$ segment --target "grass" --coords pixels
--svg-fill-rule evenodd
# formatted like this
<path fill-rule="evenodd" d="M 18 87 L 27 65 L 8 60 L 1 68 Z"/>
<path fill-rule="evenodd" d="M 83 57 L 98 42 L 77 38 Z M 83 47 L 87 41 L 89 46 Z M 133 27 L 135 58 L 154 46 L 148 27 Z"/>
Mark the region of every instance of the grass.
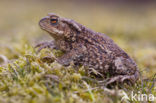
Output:
<path fill-rule="evenodd" d="M 155 78 L 156 72 L 156 38 L 155 40 L 156 29 L 155 31 L 156 24 L 155 20 L 156 16 L 154 7 L 143 8 L 144 13 L 140 13 L 142 10 L 135 10 L 135 11 L 127 9 L 103 7 L 103 5 L 97 4 L 99 5 L 90 4 L 89 3 L 87 7 L 82 4 L 80 7 L 76 7 L 76 3 L 71 3 L 39 2 L 32 1 L 26 2 L 4 2 L 0 1 L 0 10 L 1 14 L 0 25 L 0 66 L 0 103 L 51 103 L 55 102 L 62 103 L 91 103 L 89 102 L 98 103 L 120 103 L 123 93 L 125 93 L 130 97 L 132 91 L 137 94 L 141 93 L 152 94 L 156 96 Z M 130 86 L 126 85 L 121 89 L 116 88 L 111 90 L 103 87 L 99 81 L 94 78 L 91 78 L 86 72 L 83 67 L 76 69 L 71 66 L 67 67 L 64 67 L 56 62 L 50 63 L 43 61 L 43 57 L 48 56 L 52 56 L 60 54 L 57 50 L 52 52 L 48 49 L 44 49 L 39 53 L 37 54 L 35 48 L 34 50 L 34 45 L 45 40 L 51 40 L 52 38 L 44 32 L 42 32 L 38 26 L 38 22 L 42 17 L 46 16 L 48 12 L 54 12 L 59 14 L 65 17 L 71 18 L 79 22 L 96 31 L 105 33 L 109 36 L 122 48 L 135 60 L 138 65 L 141 75 L 140 79 L 134 86 Z M 130 102 L 141 103 L 138 101 L 130 101 Z M 10 62 L 5 62 L 7 58 Z M 57 5 L 62 5 L 61 8 Z M 7 4 L 8 8 L 5 8 Z M 125 103 L 126 101 L 122 101 Z"/>

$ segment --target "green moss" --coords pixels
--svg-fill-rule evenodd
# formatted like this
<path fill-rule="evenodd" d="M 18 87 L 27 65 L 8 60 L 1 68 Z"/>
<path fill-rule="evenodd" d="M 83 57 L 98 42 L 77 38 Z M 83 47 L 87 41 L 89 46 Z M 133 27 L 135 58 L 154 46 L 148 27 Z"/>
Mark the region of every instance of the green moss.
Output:
<path fill-rule="evenodd" d="M 94 102 L 105 101 L 104 98 L 109 102 L 114 101 L 120 102 L 120 97 L 121 96 L 117 95 L 114 97 L 108 97 L 105 95 L 113 95 L 109 93 L 106 93 L 98 83 L 91 80 L 84 79 L 85 75 L 88 78 L 87 74 L 83 67 L 80 67 L 79 70 L 75 69 L 71 66 L 67 67 L 64 67 L 56 62 L 51 63 L 47 63 L 43 61 L 42 60 L 43 56 L 47 55 L 51 56 L 51 55 L 55 56 L 47 49 L 43 50 L 39 53 L 37 54 L 33 48 L 29 45 L 26 46 L 25 54 L 17 59 L 13 61 L 6 66 L 2 67 L 0 67 L 0 81 L 1 79 L 0 86 L 0 102 L 6 103 L 10 102 L 29 103 L 27 102 L 33 103 L 54 102 L 71 103 L 75 102 L 77 103 L 82 102 L 86 103 L 87 102 Z M 149 77 L 149 82 L 145 81 L 143 82 L 139 81 L 135 86 L 131 87 L 127 87 L 126 93 L 130 93 L 131 91 L 132 90 L 137 92 L 138 91 L 149 94 L 149 90 L 151 86 L 152 88 L 154 77 L 150 79 Z M 155 91 L 153 87 L 150 91 L 155 95 Z M 117 88 L 116 93 L 118 90 Z"/>

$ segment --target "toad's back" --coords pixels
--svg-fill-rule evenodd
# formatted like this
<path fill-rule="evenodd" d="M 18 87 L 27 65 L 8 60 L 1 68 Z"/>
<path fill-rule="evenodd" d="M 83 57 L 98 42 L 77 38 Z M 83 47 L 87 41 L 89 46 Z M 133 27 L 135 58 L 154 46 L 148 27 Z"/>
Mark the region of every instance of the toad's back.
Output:
<path fill-rule="evenodd" d="M 82 26 L 83 30 L 83 32 L 78 35 L 79 40 L 78 40 L 81 45 L 85 45 L 87 53 L 86 52 L 86 56 L 84 56 L 84 61 L 79 61 L 77 62 L 82 62 L 83 64 L 93 68 L 97 70 L 98 72 L 106 74 L 108 73 L 112 75 L 116 75 L 123 74 L 123 75 L 130 74 L 134 74 L 137 69 L 137 67 L 134 61 L 119 47 L 114 43 L 114 41 L 104 34 L 95 32 Z M 124 67 L 126 66 L 122 64 L 124 61 L 125 63 L 123 64 L 128 64 L 126 63 L 127 61 L 130 68 Z M 122 62 L 121 65 L 120 63 L 118 68 L 117 66 L 117 64 L 121 61 Z"/>

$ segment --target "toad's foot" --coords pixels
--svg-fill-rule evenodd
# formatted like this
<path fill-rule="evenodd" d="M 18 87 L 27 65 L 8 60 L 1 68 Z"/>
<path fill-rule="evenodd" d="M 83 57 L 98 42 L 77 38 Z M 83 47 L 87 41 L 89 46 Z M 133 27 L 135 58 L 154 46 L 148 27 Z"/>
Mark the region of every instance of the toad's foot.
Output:
<path fill-rule="evenodd" d="M 130 84 L 128 85 L 132 85 L 138 80 L 139 76 L 139 72 L 137 70 L 136 73 L 133 75 L 120 75 L 110 78 L 106 84 L 106 86 L 111 86 L 111 84 L 116 83 L 122 83 L 123 85 L 124 82 Z"/>
<path fill-rule="evenodd" d="M 57 49 L 54 42 L 52 41 L 50 42 L 46 42 L 40 43 L 35 46 L 35 48 L 40 48 L 37 50 L 37 54 L 39 52 L 44 48 L 46 48 Z"/>

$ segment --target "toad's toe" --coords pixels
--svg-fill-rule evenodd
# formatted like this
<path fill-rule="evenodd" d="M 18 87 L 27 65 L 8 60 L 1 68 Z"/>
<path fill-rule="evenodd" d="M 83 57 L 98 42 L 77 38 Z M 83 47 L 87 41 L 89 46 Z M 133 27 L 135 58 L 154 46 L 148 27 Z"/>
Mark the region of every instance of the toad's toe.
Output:
<path fill-rule="evenodd" d="M 120 75 L 113 77 L 107 80 L 109 81 L 106 83 L 106 86 L 110 86 L 114 84 L 114 83 L 117 84 L 122 84 L 127 83 L 133 85 L 136 80 L 135 79 L 133 75 Z"/>

